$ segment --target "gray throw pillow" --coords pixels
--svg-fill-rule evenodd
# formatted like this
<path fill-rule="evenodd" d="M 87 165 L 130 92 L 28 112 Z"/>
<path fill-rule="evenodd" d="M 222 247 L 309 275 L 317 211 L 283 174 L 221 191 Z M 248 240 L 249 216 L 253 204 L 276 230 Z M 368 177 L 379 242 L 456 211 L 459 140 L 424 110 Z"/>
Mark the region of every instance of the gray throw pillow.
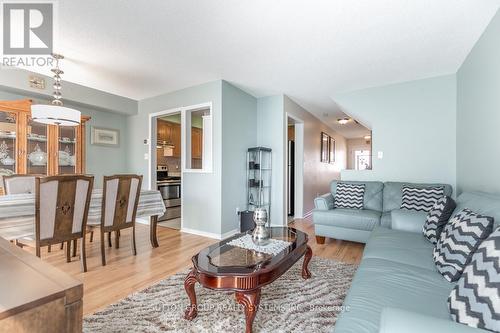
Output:
<path fill-rule="evenodd" d="M 452 319 L 459 323 L 478 328 L 490 330 L 496 332 L 500 332 L 500 228 L 497 228 L 487 239 L 483 241 L 473 255 L 471 260 L 464 270 L 462 275 L 448 298 L 448 305 Z"/>
<path fill-rule="evenodd" d="M 341 183 L 343 182 L 337 184 L 334 204 L 336 208 L 361 209 L 365 208 L 364 207 L 364 202 L 365 184 Z"/>
<path fill-rule="evenodd" d="M 456 203 L 451 197 L 445 196 L 437 201 L 427 215 L 426 220 L 423 227 L 423 234 L 431 243 L 436 244 L 439 238 L 441 232 L 446 223 L 448 222 L 456 207 Z"/>
<path fill-rule="evenodd" d="M 436 267 L 446 280 L 452 282 L 459 279 L 469 259 L 483 240 L 491 234 L 493 226 L 493 218 L 477 214 L 468 209 L 463 209 L 451 220 L 445 226 L 433 251 L 433 256 Z"/>
<path fill-rule="evenodd" d="M 426 187 L 415 187 L 407 185 L 402 186 L 402 203 L 400 208 L 408 210 L 421 211 L 429 212 L 432 208 L 436 202 L 444 196 L 444 186 Z"/>

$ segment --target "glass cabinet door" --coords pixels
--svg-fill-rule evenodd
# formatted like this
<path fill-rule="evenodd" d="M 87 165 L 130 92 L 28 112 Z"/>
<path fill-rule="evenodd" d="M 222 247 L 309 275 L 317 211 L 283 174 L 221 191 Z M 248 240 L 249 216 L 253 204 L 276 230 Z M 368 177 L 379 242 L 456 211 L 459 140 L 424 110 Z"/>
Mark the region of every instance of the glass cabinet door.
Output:
<path fill-rule="evenodd" d="M 45 175 L 47 174 L 48 154 L 48 144 L 47 125 L 35 122 L 30 119 L 28 123 L 27 134 L 27 154 L 26 158 L 27 168 L 26 167 L 27 174 Z"/>
<path fill-rule="evenodd" d="M 9 112 L 0 110 L 0 176 L 13 174 L 17 172 L 16 165 L 17 139 L 17 120 L 16 113 Z"/>
<path fill-rule="evenodd" d="M 66 127 L 60 126 L 58 130 L 58 174 L 75 174 L 76 172 L 76 127 Z"/>

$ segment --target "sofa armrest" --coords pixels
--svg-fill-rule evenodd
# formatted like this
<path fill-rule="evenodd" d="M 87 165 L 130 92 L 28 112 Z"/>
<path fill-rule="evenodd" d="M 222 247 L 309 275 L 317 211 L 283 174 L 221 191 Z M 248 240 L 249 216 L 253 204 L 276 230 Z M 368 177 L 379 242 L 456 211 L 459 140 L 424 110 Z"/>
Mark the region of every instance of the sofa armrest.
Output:
<path fill-rule="evenodd" d="M 427 214 L 426 212 L 415 211 L 405 210 L 392 210 L 391 213 L 391 228 L 394 229 L 404 231 L 417 233 L 421 233 L 423 229 L 423 226 L 426 220 Z"/>
<path fill-rule="evenodd" d="M 334 198 L 332 194 L 328 193 L 314 199 L 314 201 L 315 209 L 320 210 L 329 210 L 334 208 Z"/>
<path fill-rule="evenodd" d="M 413 312 L 392 308 L 384 308 L 382 311 L 379 329 L 379 333 L 399 333 L 403 332 L 408 333 L 420 333 L 424 332 L 429 333 L 474 333 L 489 332 L 484 330 L 472 327 L 449 320 L 437 318 Z"/>

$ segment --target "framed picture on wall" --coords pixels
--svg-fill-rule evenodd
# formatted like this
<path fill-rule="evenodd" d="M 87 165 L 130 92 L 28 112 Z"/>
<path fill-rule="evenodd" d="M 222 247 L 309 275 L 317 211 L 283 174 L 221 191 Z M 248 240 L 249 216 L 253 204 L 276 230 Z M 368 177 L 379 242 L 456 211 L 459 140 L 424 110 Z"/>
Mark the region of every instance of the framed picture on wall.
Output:
<path fill-rule="evenodd" d="M 335 140 L 334 138 L 329 136 L 329 163 L 331 164 L 335 163 L 336 155 L 336 145 Z"/>
<path fill-rule="evenodd" d="M 92 126 L 91 135 L 91 144 L 96 145 L 115 147 L 119 146 L 119 130 Z"/>
<path fill-rule="evenodd" d="M 330 139 L 329 135 L 323 132 L 321 132 L 321 148 L 320 153 L 321 151 L 320 161 L 324 163 L 329 163 L 329 137 Z"/>

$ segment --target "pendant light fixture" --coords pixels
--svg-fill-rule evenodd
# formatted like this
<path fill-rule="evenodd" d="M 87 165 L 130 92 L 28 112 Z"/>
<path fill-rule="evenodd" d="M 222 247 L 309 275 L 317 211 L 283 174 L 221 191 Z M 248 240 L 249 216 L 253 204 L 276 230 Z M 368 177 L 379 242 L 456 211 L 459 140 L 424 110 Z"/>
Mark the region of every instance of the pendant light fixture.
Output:
<path fill-rule="evenodd" d="M 40 123 L 52 125 L 67 126 L 76 126 L 80 124 L 81 120 L 81 113 L 77 110 L 63 106 L 61 90 L 61 75 L 65 73 L 59 68 L 59 61 L 65 58 L 64 56 L 57 54 L 51 54 L 55 61 L 55 68 L 51 69 L 54 74 L 54 82 L 53 86 L 54 90 L 53 97 L 54 98 L 51 104 L 40 104 L 32 105 L 31 108 L 32 117 L 33 121 Z"/>

